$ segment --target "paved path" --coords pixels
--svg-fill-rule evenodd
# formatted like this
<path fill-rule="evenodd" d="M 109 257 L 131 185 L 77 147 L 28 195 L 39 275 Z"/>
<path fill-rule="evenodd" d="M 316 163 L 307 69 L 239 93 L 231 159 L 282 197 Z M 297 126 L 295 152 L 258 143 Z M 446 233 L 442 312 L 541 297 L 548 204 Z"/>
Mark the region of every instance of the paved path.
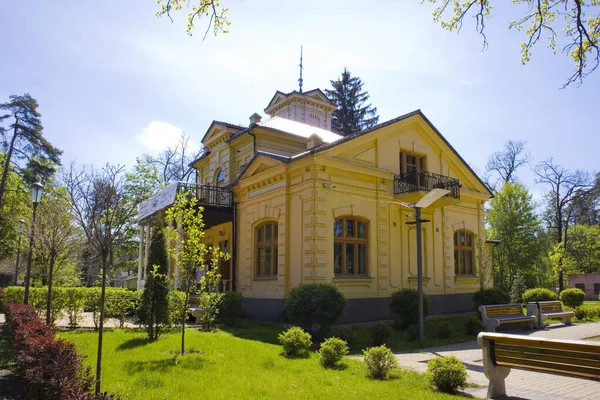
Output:
<path fill-rule="evenodd" d="M 536 400 L 540 399 L 565 400 L 583 399 L 588 400 L 600 399 L 600 382 L 541 373 L 512 369 L 506 380 L 507 395 L 506 399 L 523 399 Z M 468 381 L 479 387 L 464 390 L 477 398 L 486 398 L 488 381 L 483 372 L 482 351 L 477 342 L 473 342 L 424 349 L 422 352 L 405 353 L 397 354 L 398 361 L 403 366 L 412 368 L 419 372 L 425 372 L 428 360 L 438 355 L 455 355 L 464 363 L 467 368 L 469 376 Z M 600 336 L 600 323 L 587 323 L 568 326 L 560 324 L 553 324 L 543 330 L 509 332 L 513 334 L 522 334 L 532 336 L 570 340 L 583 340 L 595 336 Z"/>

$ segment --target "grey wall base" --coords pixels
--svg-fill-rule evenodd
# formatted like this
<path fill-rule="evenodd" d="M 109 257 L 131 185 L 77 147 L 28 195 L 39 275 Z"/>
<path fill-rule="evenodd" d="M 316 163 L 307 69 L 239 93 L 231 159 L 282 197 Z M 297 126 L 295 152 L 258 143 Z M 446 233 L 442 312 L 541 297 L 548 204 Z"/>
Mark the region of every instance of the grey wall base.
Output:
<path fill-rule="evenodd" d="M 365 299 L 348 299 L 344 315 L 337 323 L 341 324 L 369 322 L 394 319 L 389 309 L 389 298 L 367 298 Z M 283 300 L 279 299 L 267 299 L 245 298 L 243 304 L 244 314 L 246 318 L 254 320 L 280 322 L 284 322 L 283 309 Z M 472 299 L 474 293 L 468 293 L 464 294 L 429 295 L 430 304 L 429 315 L 461 313 L 473 311 L 474 307 Z"/>

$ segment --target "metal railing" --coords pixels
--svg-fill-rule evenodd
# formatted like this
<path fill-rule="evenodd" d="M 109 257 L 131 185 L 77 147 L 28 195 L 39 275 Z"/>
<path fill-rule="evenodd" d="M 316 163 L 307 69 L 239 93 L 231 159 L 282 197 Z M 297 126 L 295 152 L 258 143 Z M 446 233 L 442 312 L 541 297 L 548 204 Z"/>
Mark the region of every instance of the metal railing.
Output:
<path fill-rule="evenodd" d="M 422 170 L 416 170 L 400 174 L 395 176 L 394 181 L 394 194 L 404 194 L 412 192 L 421 191 L 428 192 L 436 188 L 445 189 L 451 191 L 445 197 L 460 199 L 460 183 L 458 179 L 452 178 L 445 176 Z"/>
<path fill-rule="evenodd" d="M 188 183 L 180 182 L 178 188 L 178 193 L 187 192 L 193 193 L 198 200 L 199 204 L 204 206 L 229 207 L 233 207 L 233 196 L 230 189 L 211 185 L 203 185 L 192 183 Z"/>

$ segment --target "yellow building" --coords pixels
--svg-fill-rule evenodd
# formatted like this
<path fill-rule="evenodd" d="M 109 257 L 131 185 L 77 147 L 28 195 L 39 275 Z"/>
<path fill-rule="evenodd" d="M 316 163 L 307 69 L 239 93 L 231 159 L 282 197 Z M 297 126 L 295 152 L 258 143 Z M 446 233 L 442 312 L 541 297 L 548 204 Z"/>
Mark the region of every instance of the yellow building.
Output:
<path fill-rule="evenodd" d="M 253 114 L 247 127 L 214 121 L 203 138 L 204 154 L 192 163 L 197 171 L 197 184 L 188 186 L 204 205 L 207 241 L 232 254 L 232 259 L 221 264 L 222 288 L 243 293 L 245 314 L 256 319 L 280 319 L 284 301 L 292 289 L 303 283 L 329 283 L 338 287 L 349 300 L 343 322 L 389 319 L 388 297 L 397 289 L 417 287 L 416 231 L 412 209 L 407 204 L 414 203 L 435 188 L 447 189 L 450 193 L 421 211 L 427 222 L 422 225 L 424 290 L 430 297 L 430 313 L 446 313 L 472 310 L 472 295 L 483 283 L 476 265 L 478 242 L 484 240 L 484 204 L 492 195 L 486 186 L 419 109 L 350 136 L 343 137 L 331 132 L 331 115 L 336 108 L 319 89 L 306 92 L 276 93 L 264 111 L 268 118 Z"/>

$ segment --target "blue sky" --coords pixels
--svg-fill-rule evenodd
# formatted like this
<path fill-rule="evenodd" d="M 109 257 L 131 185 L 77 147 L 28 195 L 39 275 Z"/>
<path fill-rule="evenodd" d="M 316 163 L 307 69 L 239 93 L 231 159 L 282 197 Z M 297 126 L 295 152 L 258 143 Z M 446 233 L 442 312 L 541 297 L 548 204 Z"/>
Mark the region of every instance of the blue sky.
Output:
<path fill-rule="evenodd" d="M 355 1 L 316 1 L 286 2 L 274 0 L 223 1 L 230 8 L 231 33 L 202 40 L 205 25 L 201 22 L 192 38 L 185 34 L 184 12 L 172 22 L 154 17 L 158 7 L 155 0 L 71 2 L 26 1 L 3 1 L 0 6 L 0 29 L 3 34 L 3 60 L 0 64 L 0 101 L 6 101 L 11 94 L 29 93 L 39 101 L 47 139 L 64 151 L 63 161 L 100 165 L 107 162 L 133 165 L 136 156 L 157 151 L 184 130 L 197 144 L 213 119 L 246 125 L 252 112 L 262 112 L 276 90 L 289 91 L 297 88 L 299 48 L 304 47 L 304 89 L 328 88 L 344 67 L 362 79 L 382 122 L 420 108 L 457 150 L 476 170 L 482 171 L 489 155 L 510 139 L 527 141 L 535 163 L 550 157 L 568 169 L 597 170 L 600 139 L 597 126 L 600 71 L 588 78 L 582 87 L 559 90 L 573 70 L 571 60 L 561 54 L 554 55 L 542 45 L 535 49 L 531 63 L 523 67 L 520 62 L 521 33 L 507 30 L 508 22 L 524 10 L 511 6 L 495 10 L 496 17 L 487 23 L 488 50 L 481 52 L 482 41 L 468 21 L 460 34 L 446 32 L 431 21 L 433 6 L 416 1 L 380 1 L 373 4 Z M 520 170 L 520 179 L 539 196 L 544 189 L 535 184 L 532 172 Z"/>

